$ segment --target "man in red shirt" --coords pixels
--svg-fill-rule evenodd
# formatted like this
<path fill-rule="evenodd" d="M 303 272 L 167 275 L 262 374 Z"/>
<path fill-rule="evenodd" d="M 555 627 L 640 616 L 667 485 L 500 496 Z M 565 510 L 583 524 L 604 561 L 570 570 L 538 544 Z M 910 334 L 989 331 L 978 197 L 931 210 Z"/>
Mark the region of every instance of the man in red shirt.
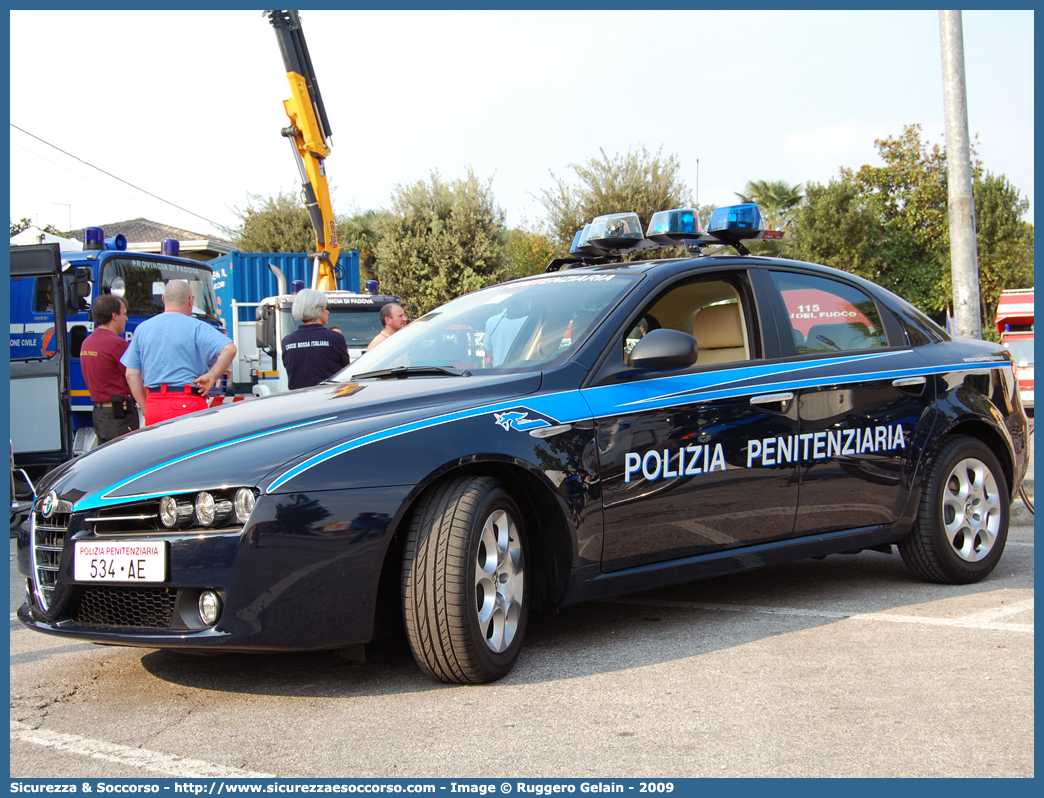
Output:
<path fill-rule="evenodd" d="M 92 415 L 99 445 L 139 428 L 138 410 L 125 376 L 126 368 L 119 360 L 129 345 L 123 336 L 128 318 L 127 305 L 122 298 L 106 294 L 98 297 L 93 303 L 92 314 L 96 329 L 84 340 L 80 354 L 81 368 L 94 405 Z"/>

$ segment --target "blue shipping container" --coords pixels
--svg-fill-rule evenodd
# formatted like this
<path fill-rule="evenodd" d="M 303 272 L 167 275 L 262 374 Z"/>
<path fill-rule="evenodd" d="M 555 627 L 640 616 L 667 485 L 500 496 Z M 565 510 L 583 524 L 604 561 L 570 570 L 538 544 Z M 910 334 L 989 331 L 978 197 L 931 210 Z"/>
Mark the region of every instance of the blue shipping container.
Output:
<path fill-rule="evenodd" d="M 267 297 L 278 294 L 277 280 L 269 267 L 270 262 L 281 269 L 286 278 L 288 292 L 294 280 L 301 280 L 307 288 L 311 284 L 313 265 L 306 253 L 245 253 L 234 251 L 229 254 L 207 262 L 212 267 L 219 314 L 227 326 L 230 322 L 231 302 L 259 302 Z M 341 252 L 338 261 L 340 273 L 337 279 L 337 289 L 359 293 L 360 289 L 359 264 L 359 252 L 355 250 Z M 256 308 L 240 308 L 238 321 L 254 321 Z"/>

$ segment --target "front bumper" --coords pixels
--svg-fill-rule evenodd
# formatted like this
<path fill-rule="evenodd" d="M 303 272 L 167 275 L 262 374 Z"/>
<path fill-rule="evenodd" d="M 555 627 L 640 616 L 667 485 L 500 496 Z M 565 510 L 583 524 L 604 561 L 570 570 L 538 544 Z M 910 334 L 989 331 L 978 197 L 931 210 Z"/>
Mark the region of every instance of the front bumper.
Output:
<path fill-rule="evenodd" d="M 18 620 L 36 631 L 100 643 L 159 648 L 202 649 L 217 651 L 273 651 L 336 648 L 367 642 L 372 638 L 377 588 L 391 536 L 389 505 L 396 501 L 395 491 L 342 491 L 260 497 L 246 527 L 198 534 L 184 530 L 177 533 L 138 535 L 134 540 L 164 543 L 168 548 L 168 575 L 163 584 L 77 583 L 72 575 L 75 541 L 100 539 L 86 521 L 88 513 L 71 514 L 62 534 L 35 513 L 18 534 L 18 568 L 27 578 L 27 600 L 17 612 Z M 199 619 L 198 598 L 203 589 L 215 590 L 222 599 L 221 615 L 212 627 Z"/>

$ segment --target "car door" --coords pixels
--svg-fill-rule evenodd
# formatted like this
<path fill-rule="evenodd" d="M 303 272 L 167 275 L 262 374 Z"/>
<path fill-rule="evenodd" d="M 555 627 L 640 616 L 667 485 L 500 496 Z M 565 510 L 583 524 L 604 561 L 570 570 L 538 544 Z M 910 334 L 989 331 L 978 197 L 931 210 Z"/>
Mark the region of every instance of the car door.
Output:
<path fill-rule="evenodd" d="M 72 435 L 70 421 L 68 342 L 64 334 L 66 309 L 60 269 L 60 252 L 57 244 L 10 247 L 11 298 L 13 302 L 29 293 L 28 301 L 16 308 L 12 304 L 10 374 L 10 430 L 15 462 L 19 467 L 56 465 L 70 459 L 72 451 Z"/>
<path fill-rule="evenodd" d="M 602 476 L 604 532 L 601 568 L 608 572 L 785 537 L 792 533 L 797 503 L 797 466 L 784 458 L 756 469 L 749 467 L 748 440 L 791 440 L 797 431 L 797 410 L 793 395 L 777 390 L 776 362 L 779 350 L 775 329 L 762 318 L 758 270 L 736 269 L 682 276 L 640 309 L 613 343 L 591 386 L 583 391 L 596 417 L 598 450 Z M 696 366 L 679 371 L 641 373 L 629 368 L 628 353 L 642 336 L 659 327 L 694 333 L 700 350 Z"/>
<path fill-rule="evenodd" d="M 800 487 L 795 536 L 894 522 L 905 507 L 918 454 L 913 447 L 914 434 L 932 400 L 931 385 L 925 376 L 926 362 L 910 348 L 904 331 L 885 306 L 877 304 L 870 293 L 854 283 L 798 270 L 774 269 L 768 271 L 774 286 L 780 339 L 795 378 L 800 429 Z"/>

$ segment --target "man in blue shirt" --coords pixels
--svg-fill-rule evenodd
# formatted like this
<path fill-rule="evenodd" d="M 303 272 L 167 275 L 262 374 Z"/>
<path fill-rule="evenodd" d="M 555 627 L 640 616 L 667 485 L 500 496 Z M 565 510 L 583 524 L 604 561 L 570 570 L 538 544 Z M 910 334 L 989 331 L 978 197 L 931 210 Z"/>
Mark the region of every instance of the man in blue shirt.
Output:
<path fill-rule="evenodd" d="M 144 408 L 146 426 L 203 409 L 207 407 L 206 395 L 223 373 L 227 370 L 236 354 L 236 346 L 214 327 L 192 316 L 194 298 L 189 284 L 183 280 L 171 280 L 166 286 L 163 298 L 165 312 L 146 320 L 138 326 L 121 361 L 127 368 L 126 378 L 137 403 Z"/>

